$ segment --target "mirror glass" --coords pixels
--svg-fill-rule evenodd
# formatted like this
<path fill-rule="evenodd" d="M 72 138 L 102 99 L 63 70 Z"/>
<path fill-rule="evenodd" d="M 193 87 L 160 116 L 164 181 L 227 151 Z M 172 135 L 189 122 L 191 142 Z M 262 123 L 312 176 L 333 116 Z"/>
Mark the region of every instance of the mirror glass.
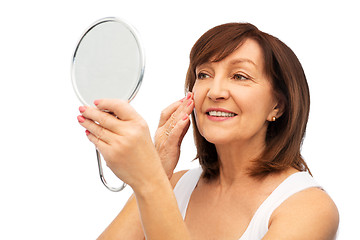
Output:
<path fill-rule="evenodd" d="M 128 24 L 123 21 L 116 18 L 104 18 L 94 23 L 83 35 L 77 46 L 73 57 L 72 68 L 72 81 L 74 89 L 81 102 L 85 105 L 92 105 L 95 99 L 110 98 L 130 100 L 135 96 L 140 86 L 143 76 L 145 63 L 143 50 L 139 41 L 139 38 L 135 30 Z"/>

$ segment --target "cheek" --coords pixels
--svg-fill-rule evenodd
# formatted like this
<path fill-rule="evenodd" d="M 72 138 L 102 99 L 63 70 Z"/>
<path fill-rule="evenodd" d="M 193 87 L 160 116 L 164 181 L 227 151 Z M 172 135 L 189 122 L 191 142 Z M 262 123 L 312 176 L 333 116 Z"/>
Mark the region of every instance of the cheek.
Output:
<path fill-rule="evenodd" d="M 202 89 L 203 88 L 199 88 L 197 84 L 195 84 L 193 90 L 192 89 L 193 95 L 193 96 L 195 108 L 196 111 L 200 111 L 201 109 L 202 104 L 204 100 L 204 96 L 206 95 Z"/>
<path fill-rule="evenodd" d="M 253 118 L 253 120 L 257 119 L 261 120 L 261 121 L 265 119 L 266 120 L 267 115 L 270 113 L 273 107 L 274 103 L 274 98 L 268 93 L 270 92 L 251 89 L 251 92 L 249 88 L 249 91 L 241 91 L 241 94 L 234 94 L 233 97 L 235 102 L 238 106 L 240 111 L 246 116 Z"/>
<path fill-rule="evenodd" d="M 199 121 L 198 119 L 198 115 L 197 113 L 201 111 L 201 104 L 202 106 L 201 102 L 202 102 L 199 97 L 198 92 L 197 92 L 193 90 L 193 94 L 194 94 L 193 98 L 194 102 L 194 115 L 197 123 Z"/>
<path fill-rule="evenodd" d="M 192 91 L 194 95 L 193 94 L 194 106 L 194 115 L 196 122 L 196 124 L 201 134 L 202 131 L 201 130 L 202 116 L 201 111 L 202 113 L 202 108 L 206 94 L 204 90 L 203 92 L 203 88 L 199 87 L 196 83 Z"/>

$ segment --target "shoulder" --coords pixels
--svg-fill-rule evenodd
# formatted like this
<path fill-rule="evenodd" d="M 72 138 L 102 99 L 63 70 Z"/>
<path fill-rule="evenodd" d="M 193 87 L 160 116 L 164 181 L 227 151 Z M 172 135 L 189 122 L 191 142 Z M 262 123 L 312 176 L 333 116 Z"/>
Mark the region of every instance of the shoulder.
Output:
<path fill-rule="evenodd" d="M 309 188 L 300 192 L 299 192 L 290 197 L 279 206 L 273 213 L 269 222 L 269 230 L 264 239 L 317 239 L 330 240 L 335 239 L 339 221 L 339 215 L 338 210 L 334 202 L 326 192 L 318 188 Z"/>
<path fill-rule="evenodd" d="M 174 175 L 170 178 L 170 182 L 173 188 L 175 187 L 177 183 L 184 174 L 190 170 L 183 170 L 178 172 L 177 172 L 173 174 Z"/>

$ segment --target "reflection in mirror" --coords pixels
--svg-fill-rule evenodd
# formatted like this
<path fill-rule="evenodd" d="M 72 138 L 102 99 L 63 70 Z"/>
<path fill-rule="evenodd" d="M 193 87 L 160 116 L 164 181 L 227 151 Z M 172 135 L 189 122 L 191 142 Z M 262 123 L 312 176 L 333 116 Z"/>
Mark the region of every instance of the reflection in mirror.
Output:
<path fill-rule="evenodd" d="M 72 63 L 72 82 L 74 90 L 81 103 L 85 105 L 93 105 L 94 100 L 106 98 L 129 100 L 133 99 L 137 92 L 141 84 L 144 72 L 145 63 L 144 54 L 138 35 L 132 26 L 117 18 L 103 18 L 91 25 L 85 32 L 81 38 L 75 50 Z M 100 176 L 102 181 L 107 188 L 112 191 L 121 191 L 125 186 L 125 182 L 121 187 L 117 188 L 109 186 L 104 177 L 101 162 L 101 155 L 97 150 L 97 154 Z"/>

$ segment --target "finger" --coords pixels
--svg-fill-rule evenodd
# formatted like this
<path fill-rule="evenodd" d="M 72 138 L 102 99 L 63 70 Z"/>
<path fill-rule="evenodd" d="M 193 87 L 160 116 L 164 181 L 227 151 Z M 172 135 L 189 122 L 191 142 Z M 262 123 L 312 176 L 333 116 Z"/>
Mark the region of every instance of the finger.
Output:
<path fill-rule="evenodd" d="M 180 146 L 182 141 L 188 130 L 190 126 L 190 119 L 188 115 L 188 119 L 186 121 L 184 120 L 182 120 L 186 122 L 185 123 L 185 127 L 179 126 L 180 130 L 181 128 L 182 130 L 180 137 L 178 137 L 178 145 Z"/>
<path fill-rule="evenodd" d="M 182 119 L 185 115 L 189 115 L 192 111 L 194 107 L 194 102 L 191 98 L 186 101 L 187 102 L 182 103 L 180 107 L 173 113 L 172 113 L 170 117 L 167 121 L 163 126 L 164 129 L 167 129 L 167 131 L 171 130 L 177 123 L 178 122 L 182 120 Z"/>
<path fill-rule="evenodd" d="M 97 107 L 99 109 L 103 111 L 108 111 L 113 113 L 120 119 L 124 121 L 131 120 L 140 117 L 140 116 L 135 110 L 129 103 L 128 101 L 117 99 L 102 99 L 100 100 L 95 100 L 94 103 Z"/>
<path fill-rule="evenodd" d="M 170 105 L 161 112 L 159 124 L 158 126 L 160 127 L 164 125 L 175 111 L 177 110 L 182 103 L 181 101 L 176 101 L 178 102 L 175 102 Z"/>
<path fill-rule="evenodd" d="M 189 92 L 186 97 L 172 104 L 163 110 L 161 114 L 159 123 L 158 127 L 160 127 L 164 125 L 169 119 L 169 118 L 173 117 L 175 119 L 174 120 L 178 121 L 181 116 L 187 112 L 182 112 L 189 104 L 193 96 L 194 95 L 190 92 Z"/>
<path fill-rule="evenodd" d="M 87 119 L 80 115 L 79 117 L 78 115 L 78 120 L 81 126 L 82 126 L 88 130 L 92 135 L 96 136 L 96 138 L 101 140 L 107 143 L 108 144 L 110 144 L 112 139 L 116 136 L 113 135 L 115 134 L 104 128 L 95 123 L 94 121 Z"/>
<path fill-rule="evenodd" d="M 91 142 L 95 145 L 96 149 L 97 149 L 101 152 L 105 152 L 108 146 L 108 144 L 103 141 L 95 136 L 95 135 L 88 131 L 86 131 L 86 134 L 90 142 Z"/>
<path fill-rule="evenodd" d="M 189 115 L 192 111 L 193 107 L 192 109 L 193 97 L 193 93 L 189 92 L 187 95 L 187 96 L 180 106 L 179 107 L 174 113 L 175 116 L 177 121 L 182 119 L 184 115 L 185 114 Z"/>
<path fill-rule="evenodd" d="M 178 145 L 179 147 L 185 135 L 189 128 L 190 124 L 190 120 L 188 115 L 185 115 L 174 127 L 168 135 L 167 143 L 171 146 Z"/>
<path fill-rule="evenodd" d="M 187 102 L 185 108 L 185 114 L 190 115 L 192 112 L 194 108 L 194 104 L 193 95 L 191 92 L 191 97 Z"/>
<path fill-rule="evenodd" d="M 118 133 L 119 127 L 121 130 L 121 121 L 111 114 L 100 110 L 96 108 L 92 107 L 85 107 L 83 106 L 79 108 L 80 113 L 86 118 L 98 123 L 99 123 L 99 125 L 113 132 Z"/>

